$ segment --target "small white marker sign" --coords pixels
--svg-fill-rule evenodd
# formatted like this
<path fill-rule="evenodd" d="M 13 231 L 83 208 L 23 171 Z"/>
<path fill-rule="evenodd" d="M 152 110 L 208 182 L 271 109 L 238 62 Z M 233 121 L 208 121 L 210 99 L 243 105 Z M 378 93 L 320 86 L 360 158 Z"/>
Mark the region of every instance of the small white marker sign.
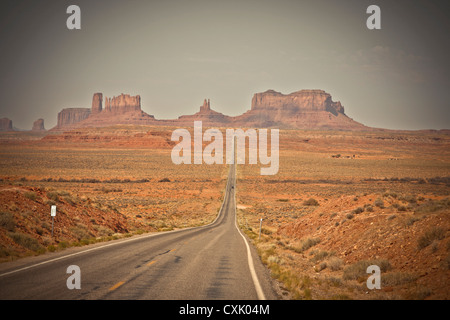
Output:
<path fill-rule="evenodd" d="M 51 216 L 54 217 L 56 216 L 56 207 L 57 206 L 53 205 L 51 207 Z"/>

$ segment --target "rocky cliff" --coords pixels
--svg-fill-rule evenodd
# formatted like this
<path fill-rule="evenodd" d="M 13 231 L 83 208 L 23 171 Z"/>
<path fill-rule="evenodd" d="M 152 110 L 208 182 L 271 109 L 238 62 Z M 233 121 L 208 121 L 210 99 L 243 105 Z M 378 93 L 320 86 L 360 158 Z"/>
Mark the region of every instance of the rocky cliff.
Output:
<path fill-rule="evenodd" d="M 370 129 L 346 116 L 343 107 L 339 101 L 333 102 L 331 95 L 322 90 L 302 90 L 288 94 L 284 94 L 271 90 L 260 93 L 256 93 L 253 97 L 250 110 L 239 116 L 231 117 L 211 109 L 210 99 L 205 99 L 198 112 L 192 115 L 184 115 L 172 120 L 159 120 L 141 110 L 141 97 L 124 94 L 111 98 L 105 97 L 103 109 L 103 93 L 94 93 L 91 109 L 81 108 L 64 109 L 58 115 L 58 124 L 56 129 L 65 129 L 71 127 L 102 127 L 120 124 L 149 125 L 192 126 L 195 120 L 203 121 L 204 126 L 217 127 L 258 127 L 263 128 L 268 127 L 327 130 L 347 130 Z"/>
<path fill-rule="evenodd" d="M 61 130 L 78 127 L 102 127 L 120 124 L 132 124 L 145 125 L 154 124 L 155 120 L 153 116 L 147 114 L 141 110 L 141 99 L 139 95 L 135 96 L 131 96 L 127 94 L 122 94 L 116 97 L 110 98 L 105 97 L 103 109 L 103 93 L 94 93 L 91 108 L 73 108 L 63 109 L 58 115 L 58 125 L 51 130 Z"/>
<path fill-rule="evenodd" d="M 95 93 L 93 97 L 91 112 L 92 114 L 96 114 L 102 112 L 103 97 L 102 93 Z"/>
<path fill-rule="evenodd" d="M 263 93 L 257 93 L 253 96 L 251 108 L 252 111 L 263 110 L 271 112 L 272 111 L 288 113 L 300 113 L 307 112 L 328 111 L 336 115 L 340 113 L 344 114 L 344 109 L 340 103 L 341 102 L 332 102 L 331 95 L 322 90 L 302 90 L 286 95 L 273 90 L 269 90 Z"/>
<path fill-rule="evenodd" d="M 44 131 L 46 130 L 44 124 L 44 119 L 39 119 L 35 121 L 34 122 L 32 127 L 32 131 Z"/>
<path fill-rule="evenodd" d="M 210 104 L 210 99 L 204 99 L 204 102 L 202 106 L 200 106 L 200 113 L 209 113 L 207 112 L 211 111 Z"/>
<path fill-rule="evenodd" d="M 194 121 L 202 121 L 203 125 L 208 126 L 222 126 L 230 124 L 232 121 L 232 117 L 227 116 L 211 109 L 210 103 L 210 99 L 205 99 L 203 104 L 198 112 L 192 115 L 185 115 L 181 116 L 176 120 L 174 122 L 175 125 L 192 126 Z"/>
<path fill-rule="evenodd" d="M 91 109 L 87 108 L 67 108 L 62 110 L 62 111 L 58 113 L 57 124 L 56 128 L 57 127 L 58 129 L 63 128 L 70 127 L 88 118 L 91 112 Z"/>
<path fill-rule="evenodd" d="M 135 96 L 131 96 L 127 94 L 122 94 L 117 97 L 109 98 L 105 97 L 105 111 L 117 114 L 121 114 L 132 111 L 141 111 L 141 99 L 139 95 Z"/>
<path fill-rule="evenodd" d="M 131 96 L 128 94 L 122 94 L 116 97 L 111 98 L 105 97 L 103 109 L 103 93 L 95 93 L 93 97 L 91 110 L 89 116 L 76 124 L 76 127 L 102 127 L 120 124 L 148 125 L 155 124 L 155 120 L 153 116 L 146 113 L 141 110 L 141 99 L 139 95 Z"/>
<path fill-rule="evenodd" d="M 322 90 L 302 90 L 287 95 L 271 90 L 261 93 L 256 93 L 252 100 L 251 109 L 242 115 L 238 116 L 233 119 L 235 125 L 248 126 L 267 127 L 276 126 L 282 128 L 319 129 L 360 129 L 365 128 L 363 125 L 354 121 L 345 115 L 344 108 L 341 103 L 332 101 L 331 95 Z"/>
<path fill-rule="evenodd" d="M 1 119 L 0 120 L 0 131 L 13 131 L 12 120 L 11 120 L 7 118 L 3 118 Z"/>

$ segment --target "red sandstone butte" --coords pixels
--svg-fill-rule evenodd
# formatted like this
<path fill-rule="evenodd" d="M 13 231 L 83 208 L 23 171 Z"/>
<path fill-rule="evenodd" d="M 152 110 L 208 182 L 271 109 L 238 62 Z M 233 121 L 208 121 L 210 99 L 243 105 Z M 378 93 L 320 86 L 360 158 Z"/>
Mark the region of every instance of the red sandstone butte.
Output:
<path fill-rule="evenodd" d="M 91 112 L 92 114 L 96 114 L 102 112 L 102 109 L 103 97 L 102 93 L 95 93 L 93 97 Z"/>
<path fill-rule="evenodd" d="M 56 128 L 58 128 L 58 129 L 71 127 L 80 122 L 88 118 L 91 112 L 92 111 L 88 108 L 65 108 L 58 113 L 57 124 Z"/>
<path fill-rule="evenodd" d="M 341 103 L 332 101 L 331 95 L 322 90 L 301 90 L 287 95 L 271 90 L 261 93 L 257 93 L 253 96 L 251 109 L 245 113 L 234 118 L 234 123 L 242 126 L 273 127 L 287 128 L 308 129 L 335 129 L 342 130 L 363 129 L 367 127 L 349 118 L 344 112 L 344 108 Z"/>
<path fill-rule="evenodd" d="M 46 130 L 44 124 L 44 119 L 41 118 L 35 121 L 34 122 L 32 127 L 32 131 L 44 131 Z"/>
<path fill-rule="evenodd" d="M 1 118 L 0 121 L 0 131 L 13 131 L 12 120 L 11 120 L 7 118 Z"/>
<path fill-rule="evenodd" d="M 175 124 L 180 125 L 184 125 L 193 126 L 193 121 L 202 121 L 203 126 L 223 126 L 231 124 L 232 118 L 216 111 L 212 110 L 210 104 L 210 100 L 205 99 L 203 104 L 200 108 L 199 112 L 192 115 L 186 115 L 180 116 L 176 121 L 175 119 Z"/>
<path fill-rule="evenodd" d="M 101 127 L 119 124 L 147 125 L 192 126 L 194 121 L 202 121 L 205 126 L 216 127 L 249 127 L 290 129 L 347 130 L 365 130 L 372 129 L 355 121 L 347 116 L 341 103 L 333 101 L 331 95 L 322 90 L 302 90 L 288 94 L 284 94 L 271 90 L 261 93 L 256 93 L 253 97 L 250 110 L 241 115 L 233 117 L 225 115 L 211 109 L 210 99 L 205 99 L 198 112 L 192 115 L 184 115 L 172 120 L 159 120 L 141 110 L 141 97 L 124 94 L 111 98 L 105 97 L 103 109 L 103 93 L 94 93 L 91 109 L 85 108 L 77 108 L 63 109 L 58 115 L 58 125 L 53 130 L 81 127 Z"/>

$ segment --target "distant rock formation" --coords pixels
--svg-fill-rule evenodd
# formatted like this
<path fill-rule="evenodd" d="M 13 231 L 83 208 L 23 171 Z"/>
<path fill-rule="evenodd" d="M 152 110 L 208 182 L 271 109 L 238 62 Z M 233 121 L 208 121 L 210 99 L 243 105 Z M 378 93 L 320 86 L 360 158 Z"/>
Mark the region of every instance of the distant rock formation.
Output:
<path fill-rule="evenodd" d="M 141 111 L 141 99 L 139 95 L 135 96 L 131 96 L 127 94 L 122 94 L 117 97 L 109 98 L 105 97 L 105 111 L 117 114 L 121 114 L 132 111 Z"/>
<path fill-rule="evenodd" d="M 95 93 L 93 96 L 91 109 L 82 108 L 72 109 L 63 109 L 62 114 L 58 116 L 58 125 L 51 130 L 58 130 L 79 127 L 102 127 L 120 124 L 126 124 L 147 125 L 154 124 L 155 120 L 153 116 L 147 114 L 141 110 L 141 99 L 139 95 L 131 96 L 128 94 L 122 94 L 116 97 L 110 98 L 105 97 L 104 109 L 103 106 L 103 93 Z"/>
<path fill-rule="evenodd" d="M 371 129 L 346 116 L 342 103 L 333 101 L 331 95 L 322 90 L 302 90 L 288 94 L 284 94 L 271 90 L 261 93 L 256 93 L 253 97 L 250 110 L 239 116 L 231 117 L 211 109 L 210 99 L 205 99 L 198 112 L 192 115 L 184 115 L 172 120 L 159 120 L 141 110 L 141 97 L 137 95 L 122 94 L 116 97 L 110 98 L 105 97 L 104 108 L 103 107 L 103 93 L 94 93 L 91 109 L 85 108 L 75 108 L 63 109 L 58 115 L 58 125 L 52 130 L 57 130 L 78 127 L 102 127 L 120 124 L 149 125 L 184 126 L 192 126 L 194 121 L 202 121 L 204 126 L 217 127 L 252 127 L 267 128 L 272 127 L 281 128 L 332 130 L 364 130 Z"/>
<path fill-rule="evenodd" d="M 210 99 L 205 99 L 203 104 L 200 108 L 200 112 L 205 113 L 211 110 L 210 107 Z"/>
<path fill-rule="evenodd" d="M 8 118 L 3 118 L 1 119 L 0 120 L 0 131 L 13 131 L 12 120 L 11 120 Z"/>
<path fill-rule="evenodd" d="M 58 115 L 57 122 L 57 126 L 55 126 L 59 129 L 72 126 L 88 118 L 91 112 L 91 109 L 87 108 L 66 108 L 59 112 Z"/>
<path fill-rule="evenodd" d="M 44 119 L 41 118 L 35 121 L 34 122 L 32 127 L 32 131 L 44 131 L 46 130 L 44 126 Z"/>
<path fill-rule="evenodd" d="M 181 116 L 176 120 L 174 121 L 176 125 L 193 125 L 193 121 L 202 121 L 203 125 L 208 126 L 221 126 L 229 124 L 232 122 L 232 117 L 227 116 L 211 109 L 210 104 L 210 99 L 205 99 L 203 104 L 200 108 L 199 112 L 192 115 L 185 115 Z"/>
<path fill-rule="evenodd" d="M 247 125 L 259 127 L 269 127 L 274 126 L 282 128 L 317 129 L 337 129 L 341 130 L 362 129 L 366 127 L 346 116 L 344 112 L 344 108 L 340 102 L 333 102 L 330 94 L 322 90 L 301 90 L 287 95 L 271 90 L 261 93 L 257 93 L 253 96 L 251 109 L 245 113 L 234 118 L 234 124 Z"/>
<path fill-rule="evenodd" d="M 305 112 L 329 111 L 335 115 L 338 113 L 344 113 L 344 109 L 339 102 L 332 102 L 331 95 L 322 90 L 302 90 L 286 95 L 273 90 L 269 90 L 263 93 L 257 93 L 253 96 L 251 108 L 252 112 L 258 110 L 294 112 L 292 113 Z"/>
<path fill-rule="evenodd" d="M 102 112 L 102 109 L 103 97 L 102 93 L 95 93 L 93 97 L 91 112 L 92 114 L 96 114 Z"/>

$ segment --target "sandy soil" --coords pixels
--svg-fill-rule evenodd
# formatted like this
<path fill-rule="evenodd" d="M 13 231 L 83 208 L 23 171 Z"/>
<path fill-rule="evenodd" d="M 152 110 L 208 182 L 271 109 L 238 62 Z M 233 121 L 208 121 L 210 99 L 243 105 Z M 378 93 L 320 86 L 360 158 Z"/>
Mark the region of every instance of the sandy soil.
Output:
<path fill-rule="evenodd" d="M 282 286 L 285 299 L 449 299 L 450 257 L 450 135 L 446 132 L 429 131 L 409 132 L 376 131 L 368 132 L 345 132 L 280 130 L 280 169 L 276 176 L 260 176 L 260 165 L 239 165 L 237 171 L 238 222 L 257 248 L 262 259 Z M 25 133 L 9 133 L 0 135 L 0 260 L 9 261 L 30 254 L 35 254 L 143 232 L 150 232 L 203 224 L 213 220 L 220 206 L 227 173 L 226 165 L 174 165 L 169 158 L 173 143 L 170 138 L 173 127 L 117 126 L 98 129 L 88 128 L 36 136 Z M 366 269 L 371 263 L 381 266 L 381 289 L 368 290 Z M 56 205 L 58 210 L 51 238 L 50 205 Z M 261 217 L 263 221 L 260 237 L 259 228 Z"/>
<path fill-rule="evenodd" d="M 285 298 L 308 299 L 450 299 L 450 178 L 449 135 L 433 132 L 376 133 L 314 132 L 286 132 L 280 138 L 280 170 L 278 176 L 268 177 L 259 176 L 258 166 L 240 166 L 238 173 L 238 213 L 241 225 L 253 239 L 263 259 L 272 271 L 273 276 L 285 284 Z M 366 273 L 367 265 L 376 264 L 381 266 L 381 289 L 368 290 L 366 282 L 370 275 Z M 262 217 L 263 223 L 260 238 L 258 226 Z"/>

